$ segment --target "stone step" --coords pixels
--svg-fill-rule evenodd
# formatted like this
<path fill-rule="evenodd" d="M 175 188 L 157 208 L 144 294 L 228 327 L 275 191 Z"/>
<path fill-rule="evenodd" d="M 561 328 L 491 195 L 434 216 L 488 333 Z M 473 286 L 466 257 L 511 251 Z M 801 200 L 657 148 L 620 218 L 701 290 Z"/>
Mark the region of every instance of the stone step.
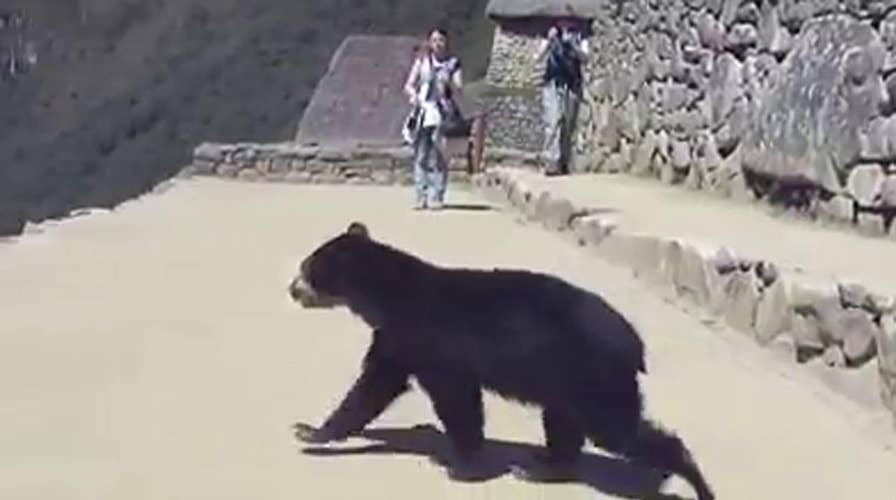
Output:
<path fill-rule="evenodd" d="M 530 170 L 515 168 L 493 168 L 473 178 L 474 184 L 488 199 L 506 204 L 522 213 L 527 220 L 567 235 L 576 243 L 593 249 L 601 257 L 631 268 L 638 277 L 669 287 L 679 298 L 723 320 L 729 327 L 754 337 L 761 345 L 784 342 L 792 346 L 796 362 L 819 358 L 846 369 L 877 362 L 882 401 L 896 415 L 896 243 L 773 218 L 751 205 L 710 199 L 648 181 L 610 176 L 577 176 L 548 178 Z"/>

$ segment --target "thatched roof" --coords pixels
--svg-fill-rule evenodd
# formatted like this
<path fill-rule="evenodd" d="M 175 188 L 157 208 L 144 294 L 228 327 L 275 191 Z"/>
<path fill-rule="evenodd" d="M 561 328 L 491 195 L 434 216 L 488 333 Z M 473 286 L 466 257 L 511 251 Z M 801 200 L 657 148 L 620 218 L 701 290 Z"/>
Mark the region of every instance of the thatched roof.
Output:
<path fill-rule="evenodd" d="M 407 99 L 401 91 L 413 61 L 414 51 L 420 42 L 419 38 L 398 36 L 364 36 L 348 36 L 334 53 L 327 72 L 320 80 L 300 122 L 296 138 L 299 143 L 326 145 L 361 144 L 375 146 L 400 145 L 402 140 L 401 132 L 402 122 L 409 110 Z"/>
<path fill-rule="evenodd" d="M 544 17 L 575 17 L 588 19 L 597 17 L 602 0 L 490 0 L 485 13 L 492 18 L 500 17 L 509 18 Z"/>

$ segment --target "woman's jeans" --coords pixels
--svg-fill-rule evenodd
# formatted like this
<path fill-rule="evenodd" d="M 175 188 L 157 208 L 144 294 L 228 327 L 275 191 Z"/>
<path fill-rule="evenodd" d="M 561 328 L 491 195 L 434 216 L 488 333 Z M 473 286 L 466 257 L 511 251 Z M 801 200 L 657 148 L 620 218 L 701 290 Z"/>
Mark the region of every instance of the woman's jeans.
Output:
<path fill-rule="evenodd" d="M 441 148 L 442 136 L 439 127 L 432 126 L 419 129 L 414 142 L 413 174 L 414 180 L 416 202 L 420 205 L 427 203 L 431 204 L 443 204 L 446 189 L 447 165 Z"/>

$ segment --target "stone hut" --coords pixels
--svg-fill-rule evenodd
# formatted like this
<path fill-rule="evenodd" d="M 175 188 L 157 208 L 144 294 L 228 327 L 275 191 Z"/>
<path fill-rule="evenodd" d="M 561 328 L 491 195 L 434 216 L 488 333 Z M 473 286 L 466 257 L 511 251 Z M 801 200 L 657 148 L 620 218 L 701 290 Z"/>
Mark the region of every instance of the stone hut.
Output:
<path fill-rule="evenodd" d="M 489 147 L 532 152 L 539 150 L 543 140 L 543 128 L 541 124 L 541 104 L 540 81 L 544 64 L 536 66 L 533 61 L 539 41 L 544 39 L 550 26 L 560 18 L 570 18 L 579 21 L 581 31 L 590 37 L 592 20 L 597 16 L 597 2 L 593 0 L 490 0 L 486 10 L 487 16 L 496 24 L 490 62 L 486 76 L 489 92 L 485 107 L 489 112 L 486 142 Z"/>
<path fill-rule="evenodd" d="M 341 148 L 358 146 L 379 147 L 400 147 L 402 143 L 401 127 L 409 109 L 402 88 L 420 42 L 419 38 L 404 36 L 384 36 L 356 35 L 347 37 L 337 49 L 324 76 L 320 80 L 299 124 L 296 140 L 299 144 Z"/>

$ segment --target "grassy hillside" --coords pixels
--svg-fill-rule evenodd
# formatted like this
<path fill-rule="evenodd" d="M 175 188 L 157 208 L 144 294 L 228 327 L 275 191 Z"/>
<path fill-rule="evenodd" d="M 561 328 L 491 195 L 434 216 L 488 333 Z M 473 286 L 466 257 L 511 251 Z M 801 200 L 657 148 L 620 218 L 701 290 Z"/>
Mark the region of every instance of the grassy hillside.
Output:
<path fill-rule="evenodd" d="M 442 24 L 451 31 L 456 50 L 463 56 L 468 79 L 483 74 L 491 41 L 491 23 L 483 17 L 486 0 L 379 0 L 371 3 L 354 0 L 63 0 L 0 0 L 0 10 L 21 7 L 28 23 L 23 33 L 38 47 L 38 63 L 27 74 L 0 81 L 0 216 L 19 211 L 32 220 L 60 216 L 79 206 L 112 206 L 145 190 L 186 164 L 191 147 L 203 140 L 230 141 L 244 140 L 273 141 L 292 138 L 302 111 L 335 48 L 348 33 L 424 34 L 431 25 Z"/>

